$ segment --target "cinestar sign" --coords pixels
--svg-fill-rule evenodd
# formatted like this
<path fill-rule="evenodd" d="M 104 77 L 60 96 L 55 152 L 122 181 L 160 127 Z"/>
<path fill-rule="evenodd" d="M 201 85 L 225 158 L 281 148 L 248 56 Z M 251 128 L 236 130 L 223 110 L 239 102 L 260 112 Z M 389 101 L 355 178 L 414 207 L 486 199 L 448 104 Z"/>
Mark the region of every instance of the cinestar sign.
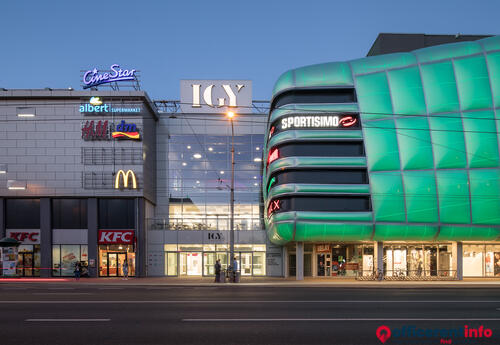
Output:
<path fill-rule="evenodd" d="M 354 117 L 349 115 L 343 116 L 310 116 L 292 116 L 281 119 L 281 129 L 283 130 L 297 128 L 329 128 L 348 127 L 352 127 L 357 123 L 357 119 Z"/>
<path fill-rule="evenodd" d="M 99 230 L 99 244 L 133 244 L 134 240 L 134 230 Z"/>
<path fill-rule="evenodd" d="M 129 70 L 125 69 L 121 69 L 118 64 L 114 64 L 110 66 L 110 72 L 100 73 L 98 69 L 94 68 L 85 72 L 83 77 L 84 89 L 90 88 L 96 86 L 107 83 L 130 80 L 135 80 L 135 74 L 136 70 L 134 69 Z"/>

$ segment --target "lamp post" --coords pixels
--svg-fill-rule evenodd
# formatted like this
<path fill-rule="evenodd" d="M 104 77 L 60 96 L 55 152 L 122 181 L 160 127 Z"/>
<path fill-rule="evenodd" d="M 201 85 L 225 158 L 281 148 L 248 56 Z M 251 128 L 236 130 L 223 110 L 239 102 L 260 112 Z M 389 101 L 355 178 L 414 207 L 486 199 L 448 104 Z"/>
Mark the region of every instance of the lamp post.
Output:
<path fill-rule="evenodd" d="M 234 257 L 234 171 L 235 167 L 234 148 L 234 128 L 233 119 L 236 113 L 230 111 L 226 114 L 231 123 L 232 142 L 231 149 L 231 175 L 230 198 L 230 214 L 231 212 L 230 221 L 230 253 L 229 264 L 232 265 L 232 261 Z"/>

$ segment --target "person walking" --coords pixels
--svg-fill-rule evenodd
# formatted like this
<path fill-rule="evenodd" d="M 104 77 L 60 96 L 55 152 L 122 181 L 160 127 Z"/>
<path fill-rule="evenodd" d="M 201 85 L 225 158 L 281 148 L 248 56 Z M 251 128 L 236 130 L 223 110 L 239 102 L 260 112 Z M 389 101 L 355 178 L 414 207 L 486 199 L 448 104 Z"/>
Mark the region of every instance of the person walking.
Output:
<path fill-rule="evenodd" d="M 78 263 L 75 263 L 75 268 L 74 272 L 75 276 L 75 279 L 78 280 L 80 279 L 81 271 L 81 267 L 80 262 L 76 262 Z"/>
<path fill-rule="evenodd" d="M 215 283 L 220 283 L 220 278 L 221 268 L 220 259 L 217 259 L 215 265 L 214 264 L 215 272 Z"/>
<path fill-rule="evenodd" d="M 124 280 L 128 280 L 128 272 L 129 268 L 127 260 L 125 259 L 123 263 L 122 269 L 123 269 Z"/>

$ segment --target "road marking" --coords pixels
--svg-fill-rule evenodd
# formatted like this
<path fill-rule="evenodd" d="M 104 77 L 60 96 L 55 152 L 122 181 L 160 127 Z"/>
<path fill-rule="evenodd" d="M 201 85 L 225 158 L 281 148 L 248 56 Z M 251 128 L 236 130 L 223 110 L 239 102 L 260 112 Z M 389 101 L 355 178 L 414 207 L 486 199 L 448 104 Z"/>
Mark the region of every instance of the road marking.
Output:
<path fill-rule="evenodd" d="M 413 300 L 409 301 L 385 301 L 381 300 L 375 301 L 363 301 L 357 300 L 353 301 L 339 300 L 316 300 L 306 301 L 294 300 L 280 301 L 272 300 L 268 301 L 264 300 L 184 300 L 58 300 L 50 301 L 44 300 L 40 301 L 34 300 L 9 300 L 0 300 L 0 304 L 32 304 L 36 303 L 41 304 L 54 304 L 58 303 L 67 304 L 145 304 L 149 303 L 156 304 L 236 304 L 244 304 L 249 303 L 253 304 L 258 303 L 265 304 L 267 303 L 272 304 L 285 303 L 283 304 L 302 303 L 347 303 L 351 304 L 376 303 L 382 304 L 387 303 L 399 303 L 403 304 L 410 303 L 462 303 L 500 303 L 500 300 L 480 301 L 433 301 L 435 300 L 417 301 Z M 77 294 L 75 293 L 68 293 L 68 295 Z"/>
<path fill-rule="evenodd" d="M 375 321 L 379 322 L 384 321 L 500 321 L 500 318 L 308 318 L 256 318 L 254 319 L 182 319 L 181 322 L 278 322 L 291 321 L 308 322 L 312 321 L 316 322 L 327 321 Z"/>
<path fill-rule="evenodd" d="M 56 296 L 63 295 L 89 295 L 94 293 L 86 292 L 33 292 L 30 294 L 35 295 L 52 295 Z"/>
<path fill-rule="evenodd" d="M 125 288 L 115 287 L 102 287 L 98 288 L 98 290 L 122 290 Z"/>
<path fill-rule="evenodd" d="M 29 322 L 106 322 L 112 320 L 110 319 L 27 319 L 24 321 Z"/>
<path fill-rule="evenodd" d="M 63 287 L 59 287 L 61 288 L 48 288 L 48 290 L 73 290 L 76 288 Z"/>

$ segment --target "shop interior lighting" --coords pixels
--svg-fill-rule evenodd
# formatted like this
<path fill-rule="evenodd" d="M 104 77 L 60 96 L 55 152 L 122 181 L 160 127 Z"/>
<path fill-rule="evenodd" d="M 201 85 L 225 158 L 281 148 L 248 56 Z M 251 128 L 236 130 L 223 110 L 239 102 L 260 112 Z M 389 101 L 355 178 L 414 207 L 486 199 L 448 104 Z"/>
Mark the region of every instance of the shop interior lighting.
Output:
<path fill-rule="evenodd" d="M 0 174 L 6 174 L 7 172 L 7 165 L 5 164 L 0 164 Z"/>
<path fill-rule="evenodd" d="M 256 147 L 256 150 L 259 151 L 260 149 L 260 147 Z"/>
<path fill-rule="evenodd" d="M 263 160 L 261 158 L 257 157 L 255 159 L 254 157 L 254 162 L 260 162 Z"/>
<path fill-rule="evenodd" d="M 187 163 L 186 162 L 182 162 L 182 166 L 187 166 Z"/>
<path fill-rule="evenodd" d="M 27 185 L 26 181 L 8 180 L 7 183 L 7 188 L 10 190 L 26 190 Z"/>
<path fill-rule="evenodd" d="M 31 107 L 18 107 L 17 110 L 17 116 L 21 118 L 30 118 L 35 117 L 35 108 Z"/>
<path fill-rule="evenodd" d="M 253 179 L 257 179 L 257 176 L 254 176 Z"/>
<path fill-rule="evenodd" d="M 209 151 L 213 151 L 213 148 L 211 147 L 208 148 Z"/>
<path fill-rule="evenodd" d="M 201 154 L 197 153 L 196 153 L 192 156 L 196 159 L 200 159 L 202 156 Z"/>
<path fill-rule="evenodd" d="M 224 171 L 220 171 L 220 174 L 224 174 Z"/>
<path fill-rule="evenodd" d="M 187 149 L 191 149 L 191 146 L 189 145 L 188 144 Z"/>

